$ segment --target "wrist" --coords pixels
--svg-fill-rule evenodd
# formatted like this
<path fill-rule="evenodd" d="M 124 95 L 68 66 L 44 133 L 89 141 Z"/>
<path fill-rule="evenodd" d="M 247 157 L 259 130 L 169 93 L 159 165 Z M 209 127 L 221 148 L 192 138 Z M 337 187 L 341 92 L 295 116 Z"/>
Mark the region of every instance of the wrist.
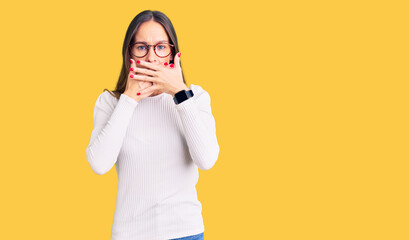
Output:
<path fill-rule="evenodd" d="M 179 87 L 175 89 L 172 93 L 172 97 L 175 97 L 175 94 L 183 90 L 187 90 L 185 91 L 191 90 L 186 86 L 182 86 L 184 87 Z"/>

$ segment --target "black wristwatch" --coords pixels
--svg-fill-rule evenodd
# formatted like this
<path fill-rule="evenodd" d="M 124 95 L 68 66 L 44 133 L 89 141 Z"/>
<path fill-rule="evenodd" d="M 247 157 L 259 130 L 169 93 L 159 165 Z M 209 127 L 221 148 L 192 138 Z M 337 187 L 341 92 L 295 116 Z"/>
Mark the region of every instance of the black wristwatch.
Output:
<path fill-rule="evenodd" d="M 174 95 L 173 101 L 174 99 L 175 104 L 179 104 L 184 101 L 194 96 L 193 91 L 191 90 L 182 90 L 178 92 Z"/>

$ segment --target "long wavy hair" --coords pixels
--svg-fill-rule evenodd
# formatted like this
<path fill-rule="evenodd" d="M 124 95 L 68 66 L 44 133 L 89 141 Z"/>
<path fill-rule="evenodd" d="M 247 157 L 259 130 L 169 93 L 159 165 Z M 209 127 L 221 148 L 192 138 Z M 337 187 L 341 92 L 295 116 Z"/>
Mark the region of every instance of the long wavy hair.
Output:
<path fill-rule="evenodd" d="M 128 77 L 130 70 L 131 62 L 130 64 L 131 55 L 130 57 L 129 47 L 134 41 L 134 37 L 136 33 L 139 26 L 143 23 L 152 20 L 161 24 L 164 28 L 169 38 L 169 42 L 175 46 L 172 49 L 172 53 L 173 59 L 169 62 L 174 64 L 175 55 L 179 50 L 176 32 L 175 31 L 173 25 L 168 17 L 164 13 L 157 11 L 145 10 L 136 15 L 130 24 L 127 30 L 122 49 L 123 61 L 122 67 L 117 84 L 115 90 L 111 91 L 106 88 L 102 91 L 108 91 L 112 95 L 118 99 L 119 99 L 121 94 L 125 91 Z M 182 70 L 182 75 L 184 83 L 186 84 L 185 78 Z M 180 67 L 182 68 L 182 64 L 180 60 Z"/>

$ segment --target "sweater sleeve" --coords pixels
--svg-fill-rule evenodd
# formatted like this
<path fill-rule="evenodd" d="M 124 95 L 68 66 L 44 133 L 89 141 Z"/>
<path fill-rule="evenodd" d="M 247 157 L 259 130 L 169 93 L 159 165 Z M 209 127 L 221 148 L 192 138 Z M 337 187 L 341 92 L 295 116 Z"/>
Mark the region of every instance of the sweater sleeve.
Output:
<path fill-rule="evenodd" d="M 184 128 L 185 136 L 191 157 L 195 164 L 202 170 L 208 170 L 214 166 L 219 154 L 219 147 L 216 134 L 215 120 L 212 114 L 210 102 L 210 95 L 204 90 L 200 86 L 191 84 L 191 88 L 195 96 L 184 101 L 176 106 Z"/>
<path fill-rule="evenodd" d="M 96 101 L 93 115 L 94 125 L 89 144 L 86 150 L 86 157 L 93 171 L 100 175 L 107 173 L 113 166 L 116 162 L 129 124 L 135 108 L 139 103 L 125 94 L 121 94 L 119 100 L 112 96 L 109 92 L 106 91 L 99 95 Z"/>

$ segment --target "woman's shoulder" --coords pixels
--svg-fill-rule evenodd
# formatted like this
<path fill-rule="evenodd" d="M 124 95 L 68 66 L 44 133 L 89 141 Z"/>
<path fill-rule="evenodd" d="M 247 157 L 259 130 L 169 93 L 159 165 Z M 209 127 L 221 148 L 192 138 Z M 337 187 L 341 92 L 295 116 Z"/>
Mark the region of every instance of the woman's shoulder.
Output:
<path fill-rule="evenodd" d="M 200 85 L 192 84 L 190 84 L 190 89 L 193 91 L 194 95 L 200 95 L 204 93 L 205 92 L 206 92 Z"/>
<path fill-rule="evenodd" d="M 111 101 L 115 100 L 119 100 L 115 97 L 115 93 L 111 91 L 107 90 L 105 90 L 99 95 L 102 97 L 106 99 L 110 99 Z"/>
<path fill-rule="evenodd" d="M 118 99 L 114 96 L 114 93 L 113 93 L 108 90 L 109 91 L 103 91 L 98 97 L 96 101 L 96 105 L 103 108 L 114 109 L 117 103 L 118 103 Z"/>
<path fill-rule="evenodd" d="M 202 87 L 199 85 L 194 84 L 190 84 L 190 88 L 193 92 L 194 96 L 193 95 L 193 99 L 197 102 L 205 104 L 209 104 L 210 100 L 210 96 L 208 92 Z"/>

